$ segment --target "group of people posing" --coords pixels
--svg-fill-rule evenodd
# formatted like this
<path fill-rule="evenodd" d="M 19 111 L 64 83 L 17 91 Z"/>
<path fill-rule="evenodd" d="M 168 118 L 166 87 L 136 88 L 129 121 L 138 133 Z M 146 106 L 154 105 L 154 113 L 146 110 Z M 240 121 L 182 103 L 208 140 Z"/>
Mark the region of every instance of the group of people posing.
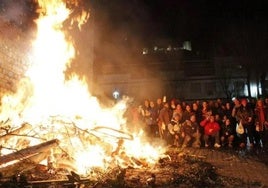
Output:
<path fill-rule="evenodd" d="M 178 147 L 213 147 L 218 148 L 223 147 L 234 148 L 232 147 L 247 148 L 257 148 L 268 149 L 268 98 L 249 101 L 247 98 L 237 99 L 238 98 L 228 101 L 224 101 L 220 99 L 207 101 L 202 101 L 186 102 L 174 99 L 168 102 L 166 100 L 164 103 L 160 97 L 156 101 L 144 100 L 142 105 L 136 106 L 130 109 L 127 114 L 128 122 L 133 125 L 140 124 L 148 136 L 153 137 L 159 137 L 165 141 L 168 145 Z"/>

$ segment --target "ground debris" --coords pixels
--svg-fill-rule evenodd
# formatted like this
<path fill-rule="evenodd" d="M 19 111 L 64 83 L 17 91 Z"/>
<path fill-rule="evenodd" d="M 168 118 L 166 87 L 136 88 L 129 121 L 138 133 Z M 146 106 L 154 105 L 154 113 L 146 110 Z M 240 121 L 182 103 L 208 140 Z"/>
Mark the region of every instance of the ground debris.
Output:
<path fill-rule="evenodd" d="M 154 168 L 150 169 L 127 169 L 125 178 L 125 187 L 153 187 L 157 188 L 164 187 L 238 187 L 255 187 L 261 184 L 258 182 L 246 182 L 241 179 L 230 177 L 226 177 L 218 175 L 216 168 L 211 164 L 203 161 L 204 157 L 196 155 L 189 155 L 182 150 L 172 150 L 166 153 L 170 156 L 168 158 L 160 159 L 158 164 L 156 164 Z"/>
<path fill-rule="evenodd" d="M 32 173 L 31 181 L 27 181 L 30 179 L 29 174 L 20 175 L 20 179 L 14 177 L 2 183 L 0 181 L 0 188 L 4 185 L 14 185 L 20 186 L 22 184 L 32 188 L 38 188 L 44 186 L 48 187 L 53 185 L 56 188 L 72 187 L 95 188 L 108 188 L 112 187 L 135 188 L 155 188 L 166 187 L 166 188 L 173 187 L 259 187 L 262 185 L 258 182 L 250 182 L 240 179 L 232 177 L 227 177 L 217 174 L 217 169 L 211 164 L 204 161 L 203 158 L 197 155 L 190 155 L 182 150 L 171 150 L 166 153 L 165 157 L 161 158 L 154 167 L 144 166 L 138 169 L 133 167 L 123 168 L 116 167 L 105 172 L 100 172 L 100 177 L 94 179 L 89 177 L 86 180 L 81 178 L 73 171 L 65 181 L 54 181 L 58 178 L 61 179 L 63 178 L 56 177 L 46 176 L 50 178 L 45 180 L 44 170 L 41 170 L 42 177 L 38 177 L 38 173 L 34 173 L 36 181 L 35 183 Z"/>

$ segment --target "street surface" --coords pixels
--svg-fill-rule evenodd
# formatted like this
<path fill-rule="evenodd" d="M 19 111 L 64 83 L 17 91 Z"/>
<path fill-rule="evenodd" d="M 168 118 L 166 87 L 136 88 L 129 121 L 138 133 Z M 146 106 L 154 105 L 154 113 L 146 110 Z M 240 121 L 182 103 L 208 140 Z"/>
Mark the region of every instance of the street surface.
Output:
<path fill-rule="evenodd" d="M 257 187 L 268 187 L 268 154 L 263 152 L 259 153 L 255 151 L 248 151 L 244 152 L 235 150 L 233 149 L 229 150 L 221 148 L 220 149 L 208 148 L 185 148 L 185 152 L 186 152 L 190 155 L 197 157 L 207 162 L 212 164 L 216 168 L 216 172 L 220 175 L 228 177 L 240 178 L 247 182 L 260 182 L 262 185 Z"/>

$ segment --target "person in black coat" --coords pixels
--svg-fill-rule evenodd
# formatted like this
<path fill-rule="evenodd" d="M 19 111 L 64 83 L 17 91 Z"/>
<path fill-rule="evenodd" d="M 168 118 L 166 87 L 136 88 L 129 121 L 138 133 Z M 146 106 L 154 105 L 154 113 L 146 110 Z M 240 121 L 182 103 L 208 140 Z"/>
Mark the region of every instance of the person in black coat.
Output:
<path fill-rule="evenodd" d="M 233 146 L 233 144 L 235 136 L 235 127 L 233 123 L 232 125 L 232 121 L 228 118 L 226 118 L 221 125 L 221 142 L 223 146 L 228 145 L 228 147 L 232 148 Z"/>
<path fill-rule="evenodd" d="M 195 147 L 200 147 L 201 144 L 200 139 L 201 135 L 199 130 L 199 126 L 196 120 L 196 117 L 193 113 L 190 117 L 190 120 L 187 120 L 183 123 L 182 128 L 182 132 L 183 142 L 182 147 L 186 147 L 190 146 Z"/>

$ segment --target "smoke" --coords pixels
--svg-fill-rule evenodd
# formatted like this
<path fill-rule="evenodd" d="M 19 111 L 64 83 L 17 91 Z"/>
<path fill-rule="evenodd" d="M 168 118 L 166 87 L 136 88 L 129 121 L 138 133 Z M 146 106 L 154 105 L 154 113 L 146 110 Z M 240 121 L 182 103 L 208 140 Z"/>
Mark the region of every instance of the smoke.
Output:
<path fill-rule="evenodd" d="M 141 1 L 112 1 L 98 0 L 94 6 L 92 16 L 90 19 L 93 19 L 94 25 L 94 45 L 95 55 L 94 59 L 95 65 L 94 74 L 97 80 L 103 79 L 103 75 L 114 75 L 114 79 L 109 81 L 105 86 L 101 92 L 111 96 L 113 90 L 117 89 L 122 93 L 139 98 L 147 98 L 153 95 L 163 96 L 161 90 L 163 84 L 159 77 L 159 73 L 156 71 L 154 66 L 148 65 L 152 62 L 155 62 L 159 60 L 147 56 L 146 63 L 142 54 L 142 49 L 148 46 L 148 42 L 155 31 L 148 31 L 148 25 L 152 19 L 147 6 Z M 149 82 L 140 82 L 137 80 L 144 80 L 142 79 L 149 80 Z M 147 58 L 152 58 L 151 60 Z"/>
<path fill-rule="evenodd" d="M 7 22 L 13 23 L 19 26 L 27 25 L 32 17 L 31 17 L 33 14 L 34 4 L 29 0 L 1 0 L 0 3 L 0 17 Z"/>
<path fill-rule="evenodd" d="M 85 10 L 90 10 L 90 16 L 86 24 L 83 25 L 81 30 L 76 29 L 70 30 L 75 42 L 75 47 L 77 51 L 76 58 L 72 64 L 70 72 L 78 73 L 78 75 L 85 75 L 89 82 L 89 86 L 92 94 L 101 97 L 112 97 L 113 90 L 119 90 L 121 95 L 126 95 L 130 97 L 141 98 L 155 98 L 162 97 L 165 83 L 160 75 L 159 67 L 155 67 L 150 63 L 160 61 L 154 57 L 143 57 L 142 52 L 143 48 L 151 44 L 152 38 L 158 31 L 150 27 L 153 19 L 148 6 L 141 1 L 133 1 L 117 0 L 113 1 L 105 0 L 99 0 L 95 1 L 84 1 Z M 102 82 L 108 74 L 112 79 Z M 147 80 L 145 83 L 138 80 Z"/>

